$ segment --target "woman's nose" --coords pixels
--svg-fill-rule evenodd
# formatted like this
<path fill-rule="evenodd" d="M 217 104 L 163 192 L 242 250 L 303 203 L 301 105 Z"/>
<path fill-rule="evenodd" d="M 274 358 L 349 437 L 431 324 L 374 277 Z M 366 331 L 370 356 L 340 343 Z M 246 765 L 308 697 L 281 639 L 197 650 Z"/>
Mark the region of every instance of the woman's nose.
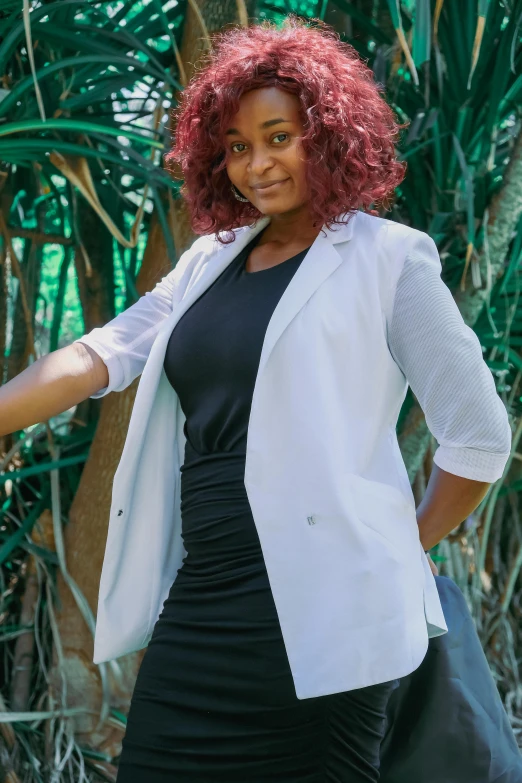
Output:
<path fill-rule="evenodd" d="M 269 153 L 266 150 L 261 149 L 257 150 L 253 150 L 251 154 L 248 166 L 250 171 L 254 176 L 258 176 L 263 173 L 272 166 L 273 162 Z"/>

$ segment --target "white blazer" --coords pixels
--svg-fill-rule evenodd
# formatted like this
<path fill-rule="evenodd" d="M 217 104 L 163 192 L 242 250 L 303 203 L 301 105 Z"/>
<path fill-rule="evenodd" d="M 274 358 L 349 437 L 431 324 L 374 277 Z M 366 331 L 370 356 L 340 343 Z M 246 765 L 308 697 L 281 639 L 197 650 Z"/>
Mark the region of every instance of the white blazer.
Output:
<path fill-rule="evenodd" d="M 396 437 L 396 423 L 409 383 L 388 349 L 387 332 L 396 283 L 406 257 L 428 257 L 440 272 L 438 250 L 429 235 L 396 222 L 358 212 L 344 226 L 320 232 L 285 290 L 268 324 L 256 379 L 248 428 L 245 485 L 261 545 L 296 691 L 300 699 L 346 691 L 405 676 L 419 666 L 427 650 L 429 637 L 448 632 L 435 582 L 420 542 L 414 498 Z M 264 216 L 256 225 L 235 229 L 235 241 L 222 247 L 213 235 L 199 237 L 155 288 L 112 321 L 79 339 L 98 351 L 109 369 L 109 385 L 92 397 L 123 390 L 141 373 L 124 449 L 114 477 L 107 543 L 100 584 L 93 662 L 100 663 L 145 647 L 185 554 L 181 532 L 180 469 L 184 456 L 184 413 L 163 369 L 167 340 L 180 317 L 270 219 Z M 444 468 L 452 446 L 440 445 L 434 460 Z M 495 479 L 501 474 L 508 454 L 496 455 Z M 501 450 L 509 452 L 507 415 Z M 483 362 L 484 369 L 494 389 L 492 374 Z M 459 445 L 469 455 L 472 442 Z"/>

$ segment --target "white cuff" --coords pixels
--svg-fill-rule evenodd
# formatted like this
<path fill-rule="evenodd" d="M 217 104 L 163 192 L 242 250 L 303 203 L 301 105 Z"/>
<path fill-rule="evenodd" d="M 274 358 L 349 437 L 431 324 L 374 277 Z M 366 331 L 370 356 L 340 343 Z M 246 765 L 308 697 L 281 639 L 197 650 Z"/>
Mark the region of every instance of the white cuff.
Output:
<path fill-rule="evenodd" d="M 501 478 L 510 453 L 501 454 L 468 447 L 457 447 L 439 446 L 433 455 L 433 462 L 439 467 L 445 471 L 461 477 L 478 481 L 493 483 Z"/>

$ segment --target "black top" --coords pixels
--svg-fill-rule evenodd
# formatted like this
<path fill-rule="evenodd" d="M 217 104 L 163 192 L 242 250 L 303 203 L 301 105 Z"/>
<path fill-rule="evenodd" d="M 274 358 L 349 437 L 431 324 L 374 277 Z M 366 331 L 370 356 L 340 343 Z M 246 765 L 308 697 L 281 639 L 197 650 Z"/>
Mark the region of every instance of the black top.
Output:
<path fill-rule="evenodd" d="M 179 319 L 168 342 L 164 364 L 165 371 L 169 381 L 177 393 L 186 419 L 183 432 L 194 450 L 202 455 L 214 452 L 246 452 L 246 438 L 252 398 L 260 357 L 267 325 L 280 298 L 307 252 L 308 248 L 281 263 L 257 272 L 246 272 L 245 265 L 247 258 L 263 232 L 259 232 Z"/>

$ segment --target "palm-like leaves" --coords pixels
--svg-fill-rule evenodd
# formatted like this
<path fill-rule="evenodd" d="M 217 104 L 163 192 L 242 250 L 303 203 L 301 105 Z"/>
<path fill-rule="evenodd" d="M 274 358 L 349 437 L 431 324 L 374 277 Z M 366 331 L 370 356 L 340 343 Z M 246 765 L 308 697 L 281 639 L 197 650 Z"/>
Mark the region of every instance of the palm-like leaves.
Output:
<path fill-rule="evenodd" d="M 124 211 L 132 214 L 149 187 L 158 206 L 158 190 L 169 189 L 176 195 L 179 186 L 161 166 L 161 152 L 168 147 L 167 111 L 181 87 L 178 71 L 178 58 L 172 56 L 177 51 L 183 20 L 182 6 L 172 3 L 126 3 L 114 14 L 109 4 L 104 10 L 82 0 L 64 0 L 40 6 L 29 13 L 12 15 L 0 23 L 0 61 L 7 86 L 0 97 L 0 158 L 12 171 L 10 187 L 16 193 L 20 168 L 37 164 L 46 183 L 58 172 L 52 164 L 51 153 L 88 157 L 100 202 L 113 203 L 115 208 L 108 226 L 117 219 L 114 198 L 104 198 L 102 191 L 112 189 L 121 200 Z M 33 64 L 27 56 L 28 29 L 33 42 Z M 167 238 L 173 263 L 175 251 L 169 234 Z"/>
<path fill-rule="evenodd" d="M 59 346 L 71 244 L 82 243 L 75 208 L 75 191 L 95 209 L 118 243 L 125 307 L 137 296 L 134 283 L 151 210 L 156 209 L 173 264 L 176 253 L 163 209 L 163 193 L 177 197 L 179 185 L 160 165 L 169 144 L 168 111 L 186 80 L 179 52 L 187 6 L 197 8 L 196 0 L 150 0 L 95 3 L 84 0 L 57 0 L 29 8 L 29 0 L 0 0 L 0 186 L 3 204 L 4 245 L 17 235 L 24 239 L 20 293 L 31 255 L 31 239 L 35 232 L 56 236 L 62 243 L 58 291 L 52 315 L 51 350 Z M 508 165 L 520 136 L 522 0 L 319 0 L 275 0 L 257 3 L 257 18 L 281 19 L 290 12 L 333 21 L 333 10 L 343 18 L 342 34 L 368 61 L 400 119 L 410 121 L 400 143 L 400 153 L 410 166 L 390 216 L 431 233 L 442 253 L 444 277 L 484 346 L 485 356 L 511 415 L 520 419 L 522 364 L 522 313 L 519 278 L 522 253 L 522 191 L 516 191 L 507 209 L 501 204 L 504 237 L 485 230 L 497 196 L 502 195 Z M 484 529 L 492 531 L 493 549 L 469 520 L 453 541 L 444 542 L 442 566 L 467 593 L 508 703 L 522 708 L 514 660 L 519 642 L 522 549 L 516 501 L 522 482 L 514 459 L 508 478 L 485 507 Z M 0 563 L 4 580 L 2 605 L 4 642 L 22 635 L 14 589 L 25 561 L 32 555 L 41 575 L 57 565 L 57 554 L 34 536 L 34 522 L 51 498 L 50 471 L 64 467 L 63 508 L 77 489 L 78 467 L 85 459 L 92 428 L 68 435 L 54 434 L 62 446 L 62 457 L 50 462 L 46 442 L 20 446 L 23 466 L 13 452 L 4 458 L 10 470 L 1 481 L 8 489 L 3 507 L 5 521 L 0 536 Z M 74 751 L 55 781 L 82 780 L 81 760 L 97 754 Z M 53 623 L 51 595 L 37 621 L 51 643 Z M 25 731 L 17 733 L 27 761 L 40 738 Z M 468 306 L 474 287 L 487 284 L 490 271 L 492 285 Z M 415 402 L 410 393 L 402 413 L 400 426 Z M 35 693 L 45 690 L 43 659 Z M 37 760 L 26 779 L 41 781 Z M 491 638 L 511 653 L 503 658 L 490 643 Z M 111 721 L 121 723 L 125 718 L 112 710 Z M 57 738 L 57 758 L 66 743 Z M 522 727 L 522 719 L 512 714 L 514 725 Z M 200 18 L 200 34 L 205 36 L 204 19 Z M 37 304 L 28 299 L 31 317 Z M 3 319 L 7 311 L 0 298 Z"/>

